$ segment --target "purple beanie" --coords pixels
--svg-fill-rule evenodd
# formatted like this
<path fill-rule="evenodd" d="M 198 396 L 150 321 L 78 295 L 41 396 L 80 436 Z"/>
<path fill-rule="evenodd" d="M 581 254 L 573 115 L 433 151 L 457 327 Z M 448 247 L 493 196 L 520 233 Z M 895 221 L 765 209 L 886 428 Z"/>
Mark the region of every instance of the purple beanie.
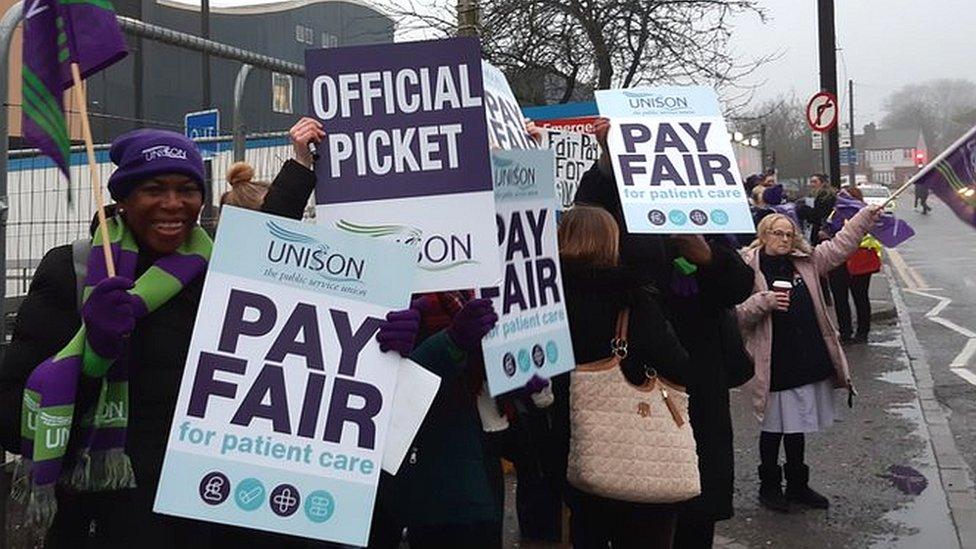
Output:
<path fill-rule="evenodd" d="M 175 132 L 152 129 L 140 129 L 125 133 L 114 140 L 110 149 L 110 158 L 117 168 L 109 179 L 108 188 L 113 199 L 117 201 L 124 199 L 137 185 L 154 177 L 169 174 L 180 174 L 188 177 L 198 184 L 203 193 L 205 174 L 202 158 L 195 144 L 188 138 Z"/>

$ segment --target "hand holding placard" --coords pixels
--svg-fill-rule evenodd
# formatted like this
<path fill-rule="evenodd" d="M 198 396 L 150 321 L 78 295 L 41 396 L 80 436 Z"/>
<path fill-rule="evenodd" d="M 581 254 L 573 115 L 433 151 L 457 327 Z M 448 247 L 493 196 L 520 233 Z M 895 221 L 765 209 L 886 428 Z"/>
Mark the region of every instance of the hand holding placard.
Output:
<path fill-rule="evenodd" d="M 460 348 L 470 352 L 475 351 L 479 348 L 482 338 L 494 327 L 498 320 L 498 316 L 494 310 L 491 299 L 480 298 L 467 302 L 454 318 L 447 330 L 453 342 Z"/>

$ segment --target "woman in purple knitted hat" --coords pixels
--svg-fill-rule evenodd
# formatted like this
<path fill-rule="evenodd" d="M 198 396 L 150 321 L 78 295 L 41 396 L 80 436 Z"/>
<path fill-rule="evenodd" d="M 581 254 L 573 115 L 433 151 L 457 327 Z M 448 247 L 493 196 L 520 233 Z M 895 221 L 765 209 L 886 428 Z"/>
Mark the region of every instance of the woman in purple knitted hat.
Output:
<path fill-rule="evenodd" d="M 145 129 L 127 133 L 114 140 L 109 154 L 117 167 L 107 186 L 117 206 L 107 225 L 116 274 L 109 278 L 99 237 L 52 249 L 42 259 L 18 313 L 12 341 L 0 368 L 0 447 L 23 457 L 15 482 L 14 497 L 21 500 L 23 535 L 46 535 L 46 547 L 223 547 L 228 539 L 247 539 L 251 548 L 270 539 L 261 533 L 154 514 L 152 508 L 168 433 L 201 294 L 212 241 L 197 223 L 205 199 L 203 162 L 193 142 L 174 132 Z M 262 211 L 299 219 L 315 184 L 308 144 L 325 136 L 319 123 L 304 118 L 291 131 L 296 156 L 286 163 L 266 195 Z M 38 452 L 33 443 L 47 420 L 66 427 L 64 441 Z M 304 546 L 303 541 L 278 536 L 270 543 L 277 547 Z"/>

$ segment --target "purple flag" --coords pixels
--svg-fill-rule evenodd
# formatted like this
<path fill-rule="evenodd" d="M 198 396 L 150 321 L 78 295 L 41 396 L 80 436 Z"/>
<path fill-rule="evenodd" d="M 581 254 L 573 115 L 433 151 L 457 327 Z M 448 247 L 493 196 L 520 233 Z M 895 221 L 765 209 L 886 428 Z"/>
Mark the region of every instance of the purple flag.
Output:
<path fill-rule="evenodd" d="M 948 205 L 959 218 L 976 228 L 976 127 L 974 127 L 924 170 L 915 184 L 926 186 Z"/>
<path fill-rule="evenodd" d="M 119 60 L 126 55 L 125 42 L 117 23 L 113 6 L 109 0 L 26 0 L 24 4 L 24 36 L 22 70 L 23 81 L 22 132 L 26 140 L 52 159 L 64 175 L 68 177 L 70 140 L 64 115 L 63 95 L 65 90 L 73 85 L 69 63 L 78 63 L 83 79 Z"/>
<path fill-rule="evenodd" d="M 69 47 L 70 63 L 78 63 L 82 80 L 120 60 L 127 54 L 126 43 L 117 22 L 113 5 L 110 0 L 59 0 L 59 7 Z M 66 66 L 63 74 L 65 90 L 72 86 L 73 82 L 69 67 Z"/>
<path fill-rule="evenodd" d="M 798 227 L 802 227 L 798 214 L 796 212 L 796 205 L 792 203 L 785 203 L 781 204 L 768 206 L 775 212 L 784 215 L 790 218 L 793 223 Z"/>
<path fill-rule="evenodd" d="M 886 212 L 877 223 L 868 232 L 885 246 L 890 248 L 895 247 L 915 235 L 913 228 L 906 222 Z M 837 196 L 834 210 L 830 222 L 830 227 L 833 232 L 839 231 L 845 222 L 867 205 L 863 202 L 859 201 L 842 191 Z"/>
<path fill-rule="evenodd" d="M 62 65 L 69 55 L 67 48 L 67 38 L 62 31 L 63 23 L 58 13 L 59 7 L 56 0 L 27 0 L 24 4 L 24 18 L 22 77 L 22 134 L 26 141 L 51 158 L 64 175 L 68 178 L 68 158 L 70 145 L 63 105 Z"/>

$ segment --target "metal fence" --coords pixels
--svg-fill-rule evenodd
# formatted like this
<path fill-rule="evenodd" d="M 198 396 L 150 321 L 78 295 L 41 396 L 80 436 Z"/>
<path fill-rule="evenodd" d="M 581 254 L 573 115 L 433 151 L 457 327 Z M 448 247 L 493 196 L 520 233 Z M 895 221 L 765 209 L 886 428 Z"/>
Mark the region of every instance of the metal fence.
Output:
<path fill-rule="evenodd" d="M 90 174 L 84 153 L 75 149 L 72 154 L 70 187 L 50 160 L 38 154 L 36 150 L 16 150 L 9 153 L 7 177 L 9 213 L 6 225 L 6 295 L 11 306 L 16 305 L 19 297 L 25 294 L 36 267 L 45 252 L 54 247 L 89 235 L 89 227 L 94 211 Z M 270 182 L 291 152 L 286 135 L 281 133 L 245 137 L 245 160 L 255 168 L 255 180 Z M 233 145 L 230 135 L 207 141 L 216 143 L 220 150 L 210 159 L 213 203 L 215 206 L 222 193 L 229 188 L 224 176 L 233 161 Z M 108 158 L 108 144 L 100 144 L 95 147 L 101 179 L 105 183 L 114 168 Z"/>
<path fill-rule="evenodd" d="M 90 175 L 83 147 L 72 147 L 69 187 L 52 162 L 33 149 L 8 151 L 7 111 L 0 115 L 0 209 L 0 262 L 5 264 L 4 279 L 0 287 L 0 320 L 17 310 L 37 266 L 45 252 L 56 246 L 87 236 L 94 209 Z M 233 134 L 200 140 L 217 144 L 217 150 L 209 161 L 211 178 L 211 202 L 214 206 L 228 186 L 224 175 L 235 159 L 246 160 L 255 168 L 255 180 L 271 181 L 283 163 L 292 154 L 285 131 L 245 135 L 246 121 L 242 107 L 247 79 L 254 69 L 268 70 L 304 78 L 304 66 L 294 63 L 120 16 L 120 26 L 126 34 L 242 63 L 234 88 Z M 22 2 L 16 2 L 0 19 L 0 96 L 7 98 L 10 42 L 22 11 Z M 103 185 L 113 169 L 108 157 L 108 144 L 97 144 L 95 153 Z M 0 345 L 7 339 L 6 322 L 0 322 Z M 136 121 L 152 127 L 152 121 Z M 17 105 L 5 104 L 6 110 Z"/>

